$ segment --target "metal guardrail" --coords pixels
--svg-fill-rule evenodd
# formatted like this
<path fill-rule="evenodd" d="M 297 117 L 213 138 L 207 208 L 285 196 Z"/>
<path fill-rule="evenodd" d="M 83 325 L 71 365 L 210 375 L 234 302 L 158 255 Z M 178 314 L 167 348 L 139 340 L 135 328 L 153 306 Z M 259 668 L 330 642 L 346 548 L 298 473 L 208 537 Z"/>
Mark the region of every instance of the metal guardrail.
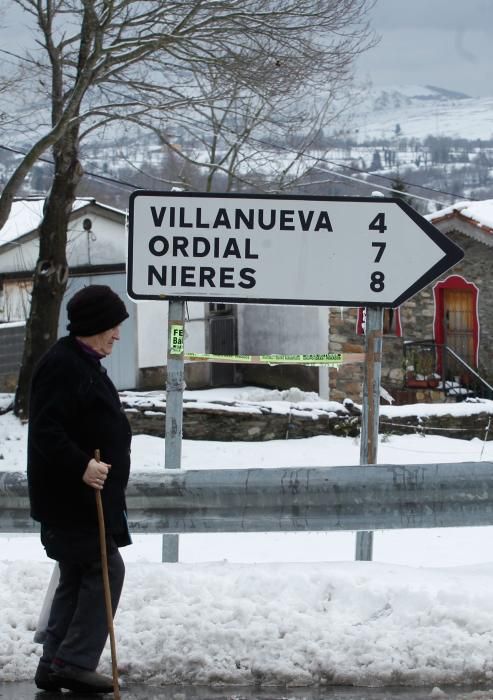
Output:
<path fill-rule="evenodd" d="M 127 500 L 130 530 L 136 533 L 190 533 L 371 530 L 493 525 L 493 462 L 463 462 L 459 463 L 400 465 L 395 464 L 354 466 L 199 470 L 168 470 L 158 473 L 137 473 L 132 476 L 127 493 Z M 17 472 L 0 472 L 0 532 L 31 532 L 38 528 L 29 517 L 26 474 Z"/>

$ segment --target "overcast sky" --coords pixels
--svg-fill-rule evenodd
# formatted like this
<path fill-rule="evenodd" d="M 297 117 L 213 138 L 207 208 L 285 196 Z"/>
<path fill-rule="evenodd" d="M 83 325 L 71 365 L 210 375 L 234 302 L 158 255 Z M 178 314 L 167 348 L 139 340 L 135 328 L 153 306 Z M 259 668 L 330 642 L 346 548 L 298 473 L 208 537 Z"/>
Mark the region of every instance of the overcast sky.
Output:
<path fill-rule="evenodd" d="M 375 85 L 402 84 L 432 85 L 466 93 L 472 96 L 493 96 L 493 0 L 377 0 L 371 15 L 372 26 L 381 38 L 377 46 L 363 55 L 358 64 L 358 75 L 366 84 L 370 79 Z M 23 26 L 27 16 L 8 0 L 0 0 L 0 13 L 3 9 L 2 22 L 2 48 L 16 51 L 20 42 L 29 41 L 31 37 L 30 32 Z"/>
<path fill-rule="evenodd" d="M 429 84 L 466 93 L 475 96 L 491 96 L 493 92 L 493 0 L 377 0 L 372 16 L 373 27 L 381 37 L 379 45 L 364 54 L 359 63 L 359 76 L 365 80 L 370 78 L 375 85 L 392 84 Z"/>

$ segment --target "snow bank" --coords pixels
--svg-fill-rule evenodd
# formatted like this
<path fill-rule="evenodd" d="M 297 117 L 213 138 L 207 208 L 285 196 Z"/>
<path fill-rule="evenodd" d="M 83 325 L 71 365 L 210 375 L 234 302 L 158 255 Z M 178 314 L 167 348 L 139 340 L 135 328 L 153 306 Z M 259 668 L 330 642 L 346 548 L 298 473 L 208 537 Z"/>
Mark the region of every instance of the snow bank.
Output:
<path fill-rule="evenodd" d="M 127 566 L 127 578 L 115 625 L 121 677 L 156 683 L 297 685 L 352 684 L 359 685 L 465 683 L 491 680 L 493 673 L 493 600 L 490 594 L 493 565 L 437 570 L 427 570 L 384 564 L 356 562 L 348 563 L 278 564 L 247 565 L 222 563 L 198 564 L 135 564 Z M 41 647 L 32 642 L 37 615 L 51 570 L 50 563 L 0 562 L 0 680 L 32 679 Z M 100 667 L 104 672 L 111 673 L 109 648 L 105 650 Z"/>

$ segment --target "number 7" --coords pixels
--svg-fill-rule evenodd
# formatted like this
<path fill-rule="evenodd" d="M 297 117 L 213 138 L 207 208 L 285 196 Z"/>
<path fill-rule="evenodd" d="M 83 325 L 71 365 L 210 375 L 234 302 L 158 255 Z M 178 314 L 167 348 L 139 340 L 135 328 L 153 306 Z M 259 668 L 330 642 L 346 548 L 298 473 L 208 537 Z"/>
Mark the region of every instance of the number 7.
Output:
<path fill-rule="evenodd" d="M 381 259 L 383 255 L 384 251 L 386 247 L 386 242 L 372 242 L 372 247 L 376 247 L 379 248 L 374 261 L 378 263 Z"/>

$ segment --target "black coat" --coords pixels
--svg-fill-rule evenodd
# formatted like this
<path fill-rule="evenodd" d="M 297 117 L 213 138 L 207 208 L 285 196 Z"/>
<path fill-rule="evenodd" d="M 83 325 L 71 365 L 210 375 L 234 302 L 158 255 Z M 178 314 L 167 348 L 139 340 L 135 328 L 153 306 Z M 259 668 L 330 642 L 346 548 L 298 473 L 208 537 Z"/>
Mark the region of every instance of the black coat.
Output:
<path fill-rule="evenodd" d="M 131 430 L 115 388 L 99 361 L 86 352 L 72 336 L 61 338 L 42 358 L 34 371 L 31 386 L 28 440 L 28 464 L 27 471 L 32 518 L 42 523 L 42 532 L 49 530 L 69 532 L 98 531 L 95 490 L 83 482 L 82 477 L 96 449 L 100 450 L 101 460 L 112 465 L 102 493 L 103 506 L 107 533 L 116 535 L 115 540 L 127 538 L 125 491 L 129 477 Z"/>

